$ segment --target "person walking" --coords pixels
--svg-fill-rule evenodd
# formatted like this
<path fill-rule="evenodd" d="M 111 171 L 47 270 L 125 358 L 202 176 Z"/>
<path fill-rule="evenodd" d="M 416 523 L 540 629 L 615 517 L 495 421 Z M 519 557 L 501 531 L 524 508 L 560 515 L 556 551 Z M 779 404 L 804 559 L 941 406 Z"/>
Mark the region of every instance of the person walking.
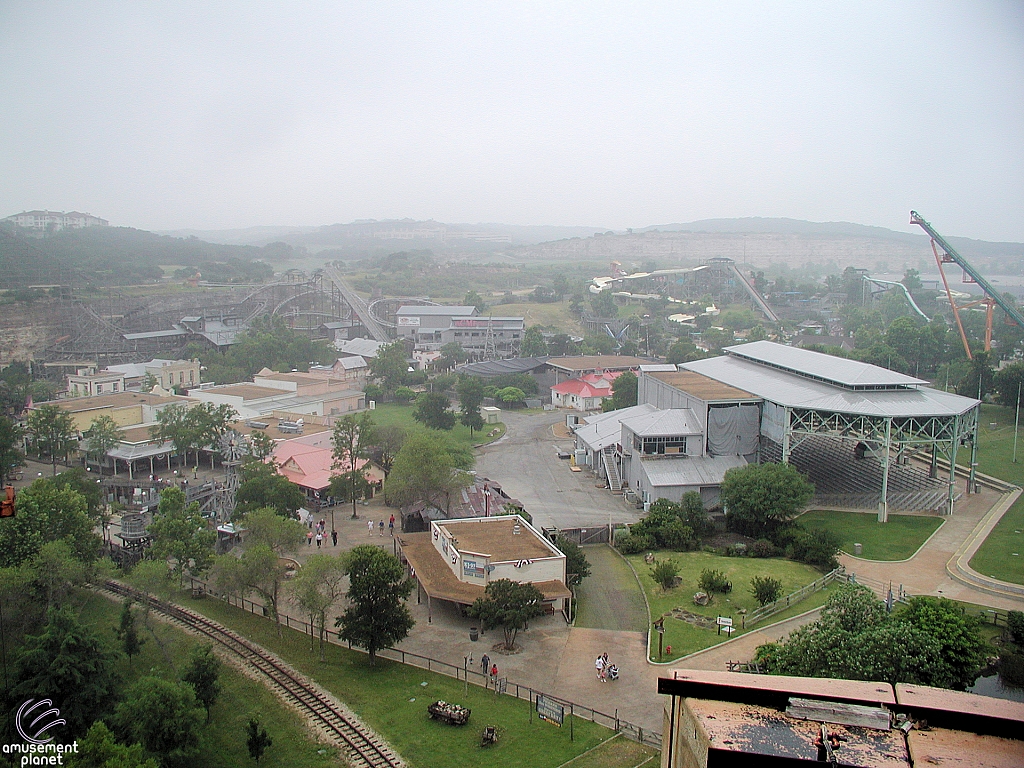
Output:
<path fill-rule="evenodd" d="M 336 548 L 338 541 L 338 534 L 336 530 L 332 528 L 331 536 L 334 548 L 335 546 Z"/>
<path fill-rule="evenodd" d="M 322 545 L 323 539 L 323 534 L 319 532 L 316 535 L 316 540 L 317 548 L 320 549 Z"/>
<path fill-rule="evenodd" d="M 368 529 L 368 536 L 372 537 L 374 527 L 374 523 L 372 519 L 367 521 Z"/>
<path fill-rule="evenodd" d="M 596 678 L 599 680 L 601 680 L 604 669 L 604 655 L 600 655 L 596 658 L 595 662 Z"/>
<path fill-rule="evenodd" d="M 310 546 L 312 545 L 313 533 L 311 529 L 307 532 L 307 545 Z"/>
<path fill-rule="evenodd" d="M 383 538 L 384 532 L 384 521 L 382 518 L 379 522 L 379 536 Z"/>
<path fill-rule="evenodd" d="M 481 659 L 481 673 L 486 676 L 488 674 L 490 659 L 488 655 L 485 652 Z"/>
<path fill-rule="evenodd" d="M 602 663 L 599 678 L 602 683 L 607 682 L 607 675 L 609 664 L 608 658 L 608 654 L 604 653 L 601 658 L 602 658 Z"/>
<path fill-rule="evenodd" d="M 492 684 L 496 690 L 496 685 L 498 677 L 498 669 L 496 664 L 492 664 L 490 672 L 490 676 Z"/>
<path fill-rule="evenodd" d="M 393 537 L 394 533 L 395 523 L 395 515 L 391 514 L 389 522 L 389 535 Z"/>

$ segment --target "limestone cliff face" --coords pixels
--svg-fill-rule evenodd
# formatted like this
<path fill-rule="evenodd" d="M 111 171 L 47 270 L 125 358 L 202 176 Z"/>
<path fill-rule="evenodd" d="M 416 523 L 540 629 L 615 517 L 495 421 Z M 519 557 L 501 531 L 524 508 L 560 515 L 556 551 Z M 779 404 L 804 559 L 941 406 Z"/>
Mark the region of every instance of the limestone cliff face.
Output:
<path fill-rule="evenodd" d="M 16 360 L 26 361 L 40 356 L 43 350 L 54 343 L 61 333 L 61 321 L 56 299 L 44 298 L 31 303 L 19 302 L 3 305 L 0 309 L 0 367 Z"/>

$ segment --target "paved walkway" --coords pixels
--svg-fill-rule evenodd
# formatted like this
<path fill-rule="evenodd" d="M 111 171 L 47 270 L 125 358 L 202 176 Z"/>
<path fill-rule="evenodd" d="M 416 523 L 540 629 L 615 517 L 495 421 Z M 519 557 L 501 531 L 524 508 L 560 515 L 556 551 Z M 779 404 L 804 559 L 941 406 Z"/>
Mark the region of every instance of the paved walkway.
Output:
<path fill-rule="evenodd" d="M 578 587 L 577 594 L 581 608 L 576 618 L 575 626 L 609 630 L 645 632 L 648 619 L 648 614 L 641 590 L 628 566 L 618 554 L 607 545 L 585 546 L 584 551 L 591 566 L 591 575 Z"/>

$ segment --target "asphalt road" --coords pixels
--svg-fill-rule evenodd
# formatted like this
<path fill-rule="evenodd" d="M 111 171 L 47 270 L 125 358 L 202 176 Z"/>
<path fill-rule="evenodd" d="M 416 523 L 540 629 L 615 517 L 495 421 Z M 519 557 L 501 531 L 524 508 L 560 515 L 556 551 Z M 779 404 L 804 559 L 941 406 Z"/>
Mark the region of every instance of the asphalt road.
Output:
<path fill-rule="evenodd" d="M 610 523 L 633 523 L 640 519 L 642 512 L 624 503 L 621 495 L 596 487 L 596 480 L 585 472 L 570 472 L 570 462 L 557 457 L 557 450 L 572 450 L 572 439 L 559 439 L 554 436 L 551 426 L 565 422 L 564 412 L 552 411 L 527 414 L 503 411 L 502 417 L 508 431 L 501 440 L 479 449 L 476 472 L 500 483 L 509 495 L 520 500 L 531 515 L 536 527 L 554 526 L 561 528 L 604 526 Z"/>

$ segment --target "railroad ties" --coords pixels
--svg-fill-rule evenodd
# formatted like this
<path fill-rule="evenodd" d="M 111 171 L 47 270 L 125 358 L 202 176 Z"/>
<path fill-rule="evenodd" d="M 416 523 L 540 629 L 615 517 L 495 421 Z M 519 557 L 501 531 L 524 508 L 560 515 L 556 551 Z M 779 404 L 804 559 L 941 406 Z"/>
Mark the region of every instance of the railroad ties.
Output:
<path fill-rule="evenodd" d="M 294 670 L 275 658 L 264 649 L 231 630 L 195 612 L 163 601 L 114 581 L 106 581 L 101 589 L 123 598 L 128 597 L 151 608 L 191 631 L 206 636 L 242 659 L 270 682 L 272 688 L 280 692 L 285 700 L 301 713 L 309 716 L 342 747 L 351 765 L 360 768 L 404 768 L 404 762 L 381 738 L 339 709 L 317 686 L 305 680 Z"/>

